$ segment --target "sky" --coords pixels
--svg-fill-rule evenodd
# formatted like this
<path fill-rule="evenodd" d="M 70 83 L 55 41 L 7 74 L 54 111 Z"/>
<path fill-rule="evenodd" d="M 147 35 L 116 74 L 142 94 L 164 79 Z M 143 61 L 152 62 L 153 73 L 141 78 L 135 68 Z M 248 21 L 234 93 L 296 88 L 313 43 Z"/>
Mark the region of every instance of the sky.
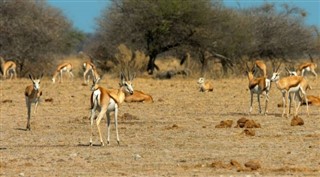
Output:
<path fill-rule="evenodd" d="M 111 4 L 110 0 L 46 0 L 49 4 L 57 8 L 61 9 L 65 16 L 70 20 L 71 20 L 75 28 L 87 33 L 93 33 L 97 27 L 97 23 L 96 19 L 102 14 L 101 12 Z M 294 5 L 304 9 L 308 15 L 305 21 L 307 25 L 314 25 L 320 28 L 320 0 L 267 0 L 269 1 L 263 0 L 224 0 L 224 4 L 228 7 L 233 8 L 241 8 L 241 9 L 245 8 L 258 6 L 266 2 L 270 2 L 278 4 L 286 3 Z"/>

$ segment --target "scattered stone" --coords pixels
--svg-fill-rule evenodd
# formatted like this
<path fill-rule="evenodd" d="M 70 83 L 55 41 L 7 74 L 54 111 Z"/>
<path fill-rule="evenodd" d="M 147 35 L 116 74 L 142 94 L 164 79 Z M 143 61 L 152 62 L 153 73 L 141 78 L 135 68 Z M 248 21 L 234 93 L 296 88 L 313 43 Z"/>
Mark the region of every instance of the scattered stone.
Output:
<path fill-rule="evenodd" d="M 53 102 L 53 98 L 47 98 L 46 97 L 45 102 Z"/>
<path fill-rule="evenodd" d="M 216 125 L 215 128 L 231 128 L 233 123 L 233 120 L 224 120 L 226 121 L 221 121 L 220 124 Z"/>
<path fill-rule="evenodd" d="M 237 127 L 243 128 L 244 127 L 246 122 L 248 119 L 247 119 L 243 117 L 241 118 L 237 121 L 237 124 L 235 128 L 239 128 Z"/>
<path fill-rule="evenodd" d="M 249 161 L 244 164 L 245 166 L 246 167 L 252 170 L 256 170 L 260 168 L 261 168 L 260 162 L 256 160 L 251 160 Z"/>
<path fill-rule="evenodd" d="M 257 123 L 253 120 L 248 119 L 245 123 L 244 128 L 261 128 L 261 125 L 258 123 Z"/>
<path fill-rule="evenodd" d="M 216 168 L 229 168 L 230 166 L 231 165 L 225 164 L 224 163 L 220 161 L 215 161 L 217 162 L 212 162 L 211 167 Z"/>
<path fill-rule="evenodd" d="M 12 103 L 14 101 L 7 99 L 5 100 L 3 100 L 2 103 Z"/>
<path fill-rule="evenodd" d="M 297 116 L 294 116 L 292 120 L 291 121 L 291 126 L 299 126 L 304 125 L 304 123 L 303 119 Z"/>
<path fill-rule="evenodd" d="M 177 124 L 173 124 L 172 127 L 173 128 L 178 128 L 178 125 Z"/>
<path fill-rule="evenodd" d="M 237 171 L 241 171 L 243 168 L 239 162 L 235 160 L 232 159 L 230 162 L 231 165 L 236 167 L 237 169 Z"/>
<path fill-rule="evenodd" d="M 125 120 L 140 120 L 136 117 L 138 116 L 135 116 L 129 113 L 124 113 L 121 117 L 120 115 L 120 119 Z"/>
<path fill-rule="evenodd" d="M 243 128 L 261 128 L 261 126 L 258 122 L 257 124 L 254 120 L 244 118 L 243 116 L 242 118 L 240 118 L 237 122 L 237 126 L 236 124 L 235 128 L 240 128 L 238 127 Z"/>
<path fill-rule="evenodd" d="M 138 160 L 143 157 L 138 154 L 134 154 L 134 156 L 133 154 L 134 160 Z"/>
<path fill-rule="evenodd" d="M 250 136 L 255 136 L 255 130 L 253 129 L 248 129 L 246 128 L 243 132 L 245 135 Z"/>

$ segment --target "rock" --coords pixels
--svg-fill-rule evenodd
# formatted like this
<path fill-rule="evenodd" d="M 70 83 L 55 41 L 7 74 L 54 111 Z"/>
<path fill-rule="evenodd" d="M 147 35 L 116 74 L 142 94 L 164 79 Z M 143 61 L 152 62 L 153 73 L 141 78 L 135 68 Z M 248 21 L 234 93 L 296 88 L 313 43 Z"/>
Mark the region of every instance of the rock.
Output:
<path fill-rule="evenodd" d="M 220 124 L 216 125 L 215 128 L 231 128 L 233 123 L 233 120 L 224 120 L 226 121 L 221 121 Z"/>
<path fill-rule="evenodd" d="M 249 161 L 244 164 L 245 166 L 246 167 L 252 170 L 256 170 L 260 168 L 261 168 L 260 162 L 256 160 L 251 160 Z"/>
<path fill-rule="evenodd" d="M 243 117 L 241 118 L 237 121 L 237 125 L 236 128 L 241 127 L 239 128 L 243 128 L 245 125 L 245 124 L 248 119 L 247 119 Z"/>
<path fill-rule="evenodd" d="M 255 130 L 251 129 L 247 129 L 247 128 L 242 132 L 246 135 L 251 136 L 255 136 Z"/>
<path fill-rule="evenodd" d="M 294 116 L 292 120 L 291 121 L 291 126 L 299 126 L 304 125 L 304 123 L 303 119 L 297 116 Z"/>

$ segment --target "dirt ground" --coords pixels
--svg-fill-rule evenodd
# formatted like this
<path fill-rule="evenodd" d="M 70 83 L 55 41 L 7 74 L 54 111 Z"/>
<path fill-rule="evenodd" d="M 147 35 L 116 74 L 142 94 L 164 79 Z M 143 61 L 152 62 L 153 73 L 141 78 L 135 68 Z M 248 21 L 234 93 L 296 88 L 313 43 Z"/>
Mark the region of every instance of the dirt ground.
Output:
<path fill-rule="evenodd" d="M 88 146 L 90 135 L 90 91 L 89 86 L 83 86 L 80 77 L 71 82 L 66 79 L 64 83 L 52 84 L 50 79 L 45 77 L 40 84 L 43 91 L 42 100 L 36 114 L 32 114 L 31 123 L 31 131 L 25 131 L 27 116 L 24 94 L 24 88 L 32 82 L 28 79 L 19 79 L 11 81 L 0 81 L 1 107 L 0 130 L 0 176 L 320 176 L 320 107 L 309 106 L 310 116 L 306 115 L 306 106 L 302 107 L 299 116 L 305 121 L 303 126 L 290 126 L 292 116 L 288 119 L 281 117 L 282 109 L 276 106 L 281 102 L 281 94 L 273 83 L 270 95 L 269 112 L 267 116 L 258 114 L 257 102 L 254 98 L 253 113 L 248 116 L 250 95 L 247 86 L 248 82 L 246 76 L 240 76 L 236 79 L 228 79 L 214 80 L 214 91 L 207 93 L 199 92 L 196 83 L 197 79 L 189 79 L 175 78 L 171 80 L 157 80 L 145 78 L 135 78 L 134 83 L 134 88 L 151 94 L 155 100 L 153 104 L 135 103 L 123 103 L 120 108 L 119 128 L 120 146 L 116 142 L 114 126 L 112 123 L 110 145 L 100 147 L 96 126 L 94 137 L 94 146 Z M 255 128 L 255 136 L 248 136 L 242 133 L 245 129 L 239 128 L 234 128 L 236 121 L 243 117 L 251 119 L 261 124 L 261 128 Z M 118 79 L 105 76 L 100 84 L 106 87 L 118 87 Z M 307 94 L 320 95 L 320 79 L 311 82 L 313 88 Z M 258 161 L 261 168 L 252 171 L 243 165 L 250 160 Z M 221 120 L 233 120 L 232 128 L 214 128 Z M 100 125 L 106 142 L 106 122 L 104 118 Z M 261 100 L 264 109 L 264 96 Z"/>

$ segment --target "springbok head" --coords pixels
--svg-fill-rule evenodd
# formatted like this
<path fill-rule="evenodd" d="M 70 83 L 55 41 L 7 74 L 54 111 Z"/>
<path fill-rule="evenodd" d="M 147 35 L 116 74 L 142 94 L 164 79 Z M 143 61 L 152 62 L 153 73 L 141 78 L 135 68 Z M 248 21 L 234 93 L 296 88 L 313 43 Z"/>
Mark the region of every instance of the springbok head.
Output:
<path fill-rule="evenodd" d="M 295 71 L 290 70 L 287 68 L 285 68 L 289 75 L 290 76 L 298 76 L 297 72 Z"/>
<path fill-rule="evenodd" d="M 205 78 L 204 77 L 200 77 L 197 82 L 200 86 L 202 84 L 205 83 Z"/>
<path fill-rule="evenodd" d="M 33 86 L 35 90 L 39 90 L 40 88 L 40 82 L 43 76 L 43 72 L 40 76 L 41 77 L 35 78 L 34 78 L 32 74 L 29 74 L 29 77 L 33 83 Z"/>
<path fill-rule="evenodd" d="M 128 72 L 128 76 L 127 78 L 123 72 L 121 72 L 120 75 L 120 81 L 119 86 L 122 88 L 124 88 L 124 91 L 132 95 L 134 91 L 132 82 L 135 76 L 135 74 L 133 75 Z"/>
<path fill-rule="evenodd" d="M 278 68 L 277 66 L 275 70 L 273 70 L 273 72 L 272 77 L 270 79 L 272 82 L 277 81 L 280 79 L 280 73 L 282 72 L 279 72 L 279 69 L 281 65 L 281 62 L 278 66 Z"/>

